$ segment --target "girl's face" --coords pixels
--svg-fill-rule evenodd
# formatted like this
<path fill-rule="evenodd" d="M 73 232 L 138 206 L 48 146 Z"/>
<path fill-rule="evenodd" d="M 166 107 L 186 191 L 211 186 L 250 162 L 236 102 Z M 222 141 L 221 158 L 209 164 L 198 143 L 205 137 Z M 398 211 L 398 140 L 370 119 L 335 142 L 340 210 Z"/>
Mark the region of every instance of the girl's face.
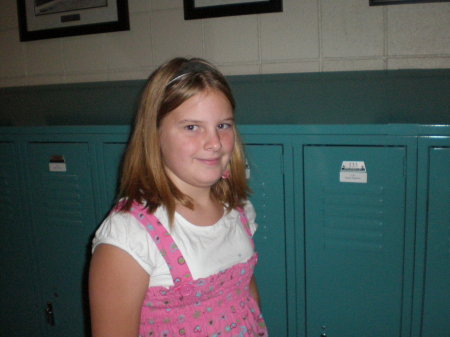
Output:
<path fill-rule="evenodd" d="M 234 147 L 235 135 L 233 125 L 234 121 L 232 108 L 227 98 L 222 92 L 215 90 L 207 90 L 193 96 L 171 112 L 162 120 L 159 130 L 162 157 L 166 172 L 174 184 L 184 193 L 189 195 L 189 192 L 199 188 L 209 188 L 220 179 L 228 164 Z"/>

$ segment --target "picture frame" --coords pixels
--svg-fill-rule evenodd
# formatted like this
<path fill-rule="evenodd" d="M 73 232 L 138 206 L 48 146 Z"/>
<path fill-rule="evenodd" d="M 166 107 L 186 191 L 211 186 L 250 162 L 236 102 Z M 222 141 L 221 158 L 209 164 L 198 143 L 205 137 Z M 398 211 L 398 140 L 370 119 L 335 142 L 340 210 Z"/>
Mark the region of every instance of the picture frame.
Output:
<path fill-rule="evenodd" d="M 404 4 L 411 4 L 422 3 L 441 2 L 446 2 L 450 1 L 450 0 L 369 0 L 369 5 L 371 6 L 384 5 Z"/>
<path fill-rule="evenodd" d="M 128 0 L 85 0 L 81 1 L 74 0 L 70 1 L 64 0 L 17 0 L 20 41 L 28 41 L 55 38 L 70 36 L 129 30 Z"/>
<path fill-rule="evenodd" d="M 282 12 L 282 0 L 184 0 L 184 16 L 185 20 L 230 16 L 266 13 L 275 12 Z"/>

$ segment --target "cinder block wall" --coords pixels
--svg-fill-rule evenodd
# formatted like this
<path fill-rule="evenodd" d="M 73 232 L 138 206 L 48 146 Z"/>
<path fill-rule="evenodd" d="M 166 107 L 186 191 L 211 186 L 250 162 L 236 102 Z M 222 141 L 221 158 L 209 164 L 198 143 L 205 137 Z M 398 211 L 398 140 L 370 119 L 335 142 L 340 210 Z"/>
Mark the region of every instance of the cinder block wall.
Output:
<path fill-rule="evenodd" d="M 382 6 L 370 7 L 367 0 L 283 0 L 285 12 L 187 21 L 183 19 L 182 0 L 129 0 L 131 30 L 127 31 L 25 42 L 19 40 L 16 0 L 3 0 L 0 12 L 0 87 L 32 85 L 144 79 L 161 62 L 175 56 L 198 56 L 207 58 L 217 64 L 226 75 L 251 74 L 318 72 L 334 71 L 450 68 L 450 2 Z"/>

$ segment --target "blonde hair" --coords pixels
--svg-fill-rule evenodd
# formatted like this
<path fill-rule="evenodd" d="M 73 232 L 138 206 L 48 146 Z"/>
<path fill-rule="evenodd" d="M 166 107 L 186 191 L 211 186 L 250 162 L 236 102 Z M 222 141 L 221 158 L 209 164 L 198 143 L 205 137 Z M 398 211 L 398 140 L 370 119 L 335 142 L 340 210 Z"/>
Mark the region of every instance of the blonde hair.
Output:
<path fill-rule="evenodd" d="M 156 208 L 162 205 L 166 207 L 171 225 L 172 224 L 177 202 L 192 209 L 193 205 L 191 198 L 180 191 L 173 183 L 166 174 L 160 149 L 159 128 L 161 122 L 168 114 L 194 95 L 207 90 L 216 90 L 222 92 L 228 100 L 234 112 L 235 102 L 228 84 L 223 75 L 211 64 L 203 59 L 195 58 L 191 59 L 175 58 L 162 65 L 150 75 L 142 95 L 133 130 L 124 158 L 119 193 L 119 198 L 126 200 L 118 207 L 123 211 L 128 211 L 134 201 L 145 204 L 149 212 L 154 212 Z M 237 129 L 234 126 L 235 138 L 234 149 L 229 163 L 230 175 L 227 179 L 219 179 L 211 188 L 212 196 L 230 210 L 236 207 L 243 206 L 243 202 L 248 198 L 250 192 L 245 174 L 245 156 Z"/>

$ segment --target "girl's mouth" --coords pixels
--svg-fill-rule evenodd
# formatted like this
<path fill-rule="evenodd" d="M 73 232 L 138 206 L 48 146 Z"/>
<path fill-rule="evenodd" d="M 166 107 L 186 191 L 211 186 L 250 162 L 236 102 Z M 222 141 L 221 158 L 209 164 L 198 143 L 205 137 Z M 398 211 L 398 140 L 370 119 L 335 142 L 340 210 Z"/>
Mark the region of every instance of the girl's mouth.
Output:
<path fill-rule="evenodd" d="M 199 161 L 205 164 L 210 166 L 214 166 L 220 163 L 220 159 L 219 158 L 215 158 L 213 159 L 199 159 Z"/>

